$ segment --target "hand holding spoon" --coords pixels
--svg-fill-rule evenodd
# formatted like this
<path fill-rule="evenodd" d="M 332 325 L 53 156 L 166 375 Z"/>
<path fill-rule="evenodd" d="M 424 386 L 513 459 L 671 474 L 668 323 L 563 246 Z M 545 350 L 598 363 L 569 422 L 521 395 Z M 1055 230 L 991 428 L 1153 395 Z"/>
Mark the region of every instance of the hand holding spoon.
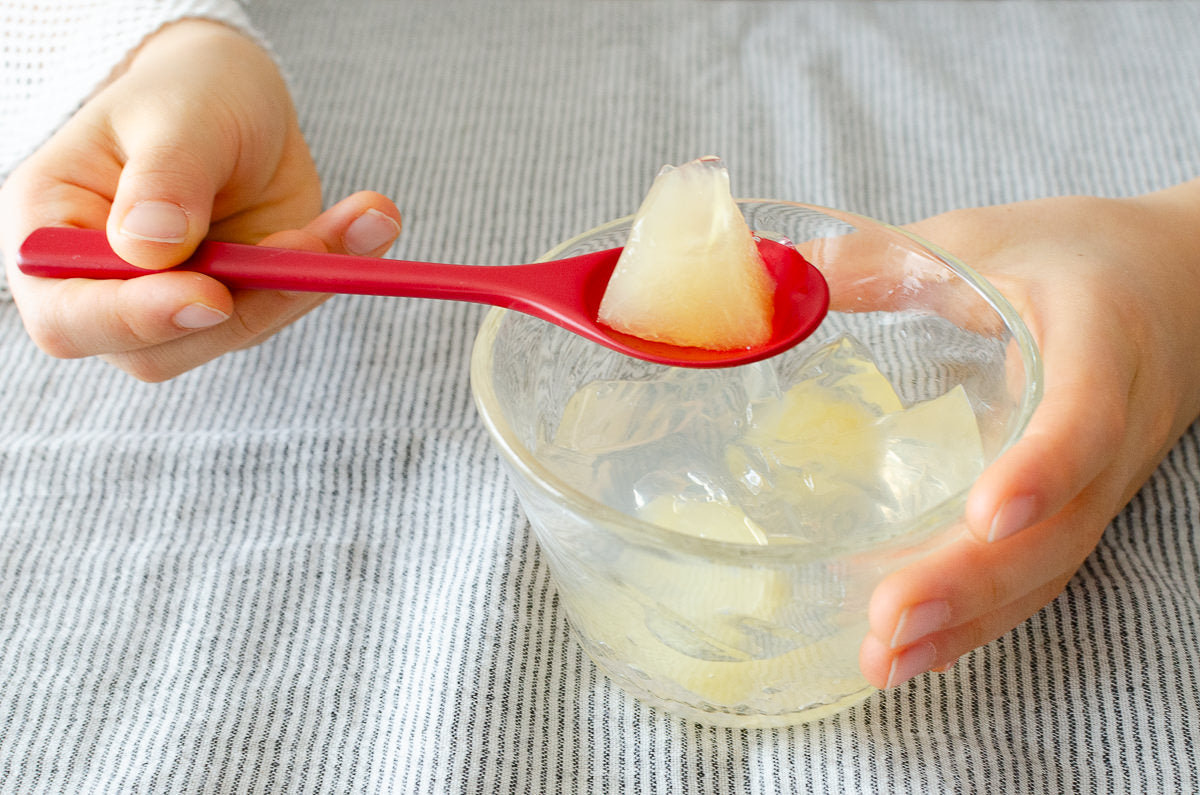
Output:
<path fill-rule="evenodd" d="M 621 333 L 597 322 L 598 308 L 622 249 L 610 249 L 565 259 L 501 267 L 420 262 L 317 253 L 213 241 L 202 242 L 195 254 L 175 269 L 204 273 L 232 289 L 265 289 L 459 300 L 509 308 L 546 320 L 625 355 L 663 365 L 699 368 L 727 367 L 762 360 L 796 345 L 816 329 L 827 312 L 829 294 L 824 278 L 793 246 L 766 239 L 755 240 L 775 284 L 773 332 L 765 344 L 746 349 L 716 350 L 678 346 Z M 54 227 L 38 229 L 28 237 L 18 252 L 17 265 L 27 275 L 56 278 L 129 279 L 156 273 L 127 264 L 111 250 L 104 231 Z"/>

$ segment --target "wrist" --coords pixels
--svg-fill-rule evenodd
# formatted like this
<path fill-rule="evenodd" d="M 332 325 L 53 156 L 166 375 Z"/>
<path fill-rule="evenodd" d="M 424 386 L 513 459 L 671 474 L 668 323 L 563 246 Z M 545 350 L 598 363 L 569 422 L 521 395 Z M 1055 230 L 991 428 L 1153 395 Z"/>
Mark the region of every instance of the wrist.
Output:
<path fill-rule="evenodd" d="M 1200 348 L 1200 313 L 1195 312 L 1200 303 L 1200 178 L 1130 199 L 1150 220 L 1142 229 L 1145 258 L 1132 272 L 1133 278 L 1157 285 L 1159 300 L 1157 307 L 1170 326 L 1174 344 L 1186 351 L 1176 376 L 1193 387 L 1183 395 L 1183 421 L 1185 425 L 1200 417 L 1200 371 L 1194 359 L 1194 351 Z"/>
<path fill-rule="evenodd" d="M 1168 188 L 1138 196 L 1130 200 L 1158 217 L 1157 233 L 1165 236 L 1177 250 L 1180 257 L 1191 262 L 1195 273 L 1200 277 L 1200 177 Z"/>

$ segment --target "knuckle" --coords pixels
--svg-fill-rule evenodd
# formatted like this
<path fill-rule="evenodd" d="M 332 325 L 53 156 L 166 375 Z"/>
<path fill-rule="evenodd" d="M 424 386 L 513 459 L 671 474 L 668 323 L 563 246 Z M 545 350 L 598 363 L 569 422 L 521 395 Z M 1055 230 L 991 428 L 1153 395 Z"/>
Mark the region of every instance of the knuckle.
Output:
<path fill-rule="evenodd" d="M 250 347 L 257 343 L 262 338 L 270 335 L 273 331 L 273 324 L 266 319 L 250 313 L 235 313 L 227 323 L 227 332 L 231 338 L 233 348 L 241 348 Z"/>
<path fill-rule="evenodd" d="M 139 352 L 134 354 L 113 354 L 101 356 L 102 360 L 140 381 L 146 383 L 161 383 L 177 375 L 180 371 L 164 364 L 157 357 Z"/>
<path fill-rule="evenodd" d="M 74 336 L 51 316 L 44 314 L 23 317 L 23 321 L 28 335 L 38 348 L 44 353 L 55 358 L 66 359 L 82 358 L 85 354 L 74 341 Z"/>

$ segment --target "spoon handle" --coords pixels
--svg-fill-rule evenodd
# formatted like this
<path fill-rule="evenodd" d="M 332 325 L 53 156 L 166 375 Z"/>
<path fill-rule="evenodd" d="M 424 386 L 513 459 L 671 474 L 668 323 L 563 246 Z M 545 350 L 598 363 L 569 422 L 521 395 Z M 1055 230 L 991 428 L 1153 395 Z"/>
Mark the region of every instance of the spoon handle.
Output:
<path fill-rule="evenodd" d="M 515 308 L 526 304 L 530 292 L 545 292 L 549 263 L 498 267 L 409 261 L 301 251 L 205 240 L 188 260 L 173 269 L 200 273 L 213 277 L 231 289 L 263 289 L 461 300 Z M 55 278 L 128 279 L 155 273 L 126 263 L 109 247 L 105 231 L 57 227 L 38 229 L 28 237 L 18 252 L 18 265 L 25 274 Z"/>

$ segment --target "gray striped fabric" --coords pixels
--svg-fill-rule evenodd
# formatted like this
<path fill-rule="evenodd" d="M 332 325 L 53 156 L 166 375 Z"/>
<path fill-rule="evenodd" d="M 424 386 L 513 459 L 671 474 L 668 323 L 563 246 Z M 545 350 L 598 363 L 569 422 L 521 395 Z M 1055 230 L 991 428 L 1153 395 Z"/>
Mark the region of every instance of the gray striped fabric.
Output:
<path fill-rule="evenodd" d="M 1200 730 L 1200 437 L 1195 426 L 1121 515 L 1059 600 L 1006 636 L 965 658 L 949 675 L 923 677 L 822 722 L 781 731 L 698 728 L 637 704 L 596 672 L 569 635 L 550 578 L 469 399 L 468 356 L 481 307 L 341 296 L 258 349 L 229 356 L 162 386 L 141 385 L 96 361 L 56 362 L 33 350 L 11 302 L 0 304 L 0 793 L 1200 793 L 1195 737 Z M 1093 3 L 449 2 L 270 0 L 249 9 L 288 67 L 331 200 L 361 187 L 394 195 L 407 217 L 397 256 L 500 264 L 521 261 L 598 222 L 633 211 L 657 166 L 712 152 L 727 159 L 739 194 L 801 199 L 904 222 L 955 207 L 1073 192 L 1129 195 L 1200 175 L 1200 4 Z"/>

